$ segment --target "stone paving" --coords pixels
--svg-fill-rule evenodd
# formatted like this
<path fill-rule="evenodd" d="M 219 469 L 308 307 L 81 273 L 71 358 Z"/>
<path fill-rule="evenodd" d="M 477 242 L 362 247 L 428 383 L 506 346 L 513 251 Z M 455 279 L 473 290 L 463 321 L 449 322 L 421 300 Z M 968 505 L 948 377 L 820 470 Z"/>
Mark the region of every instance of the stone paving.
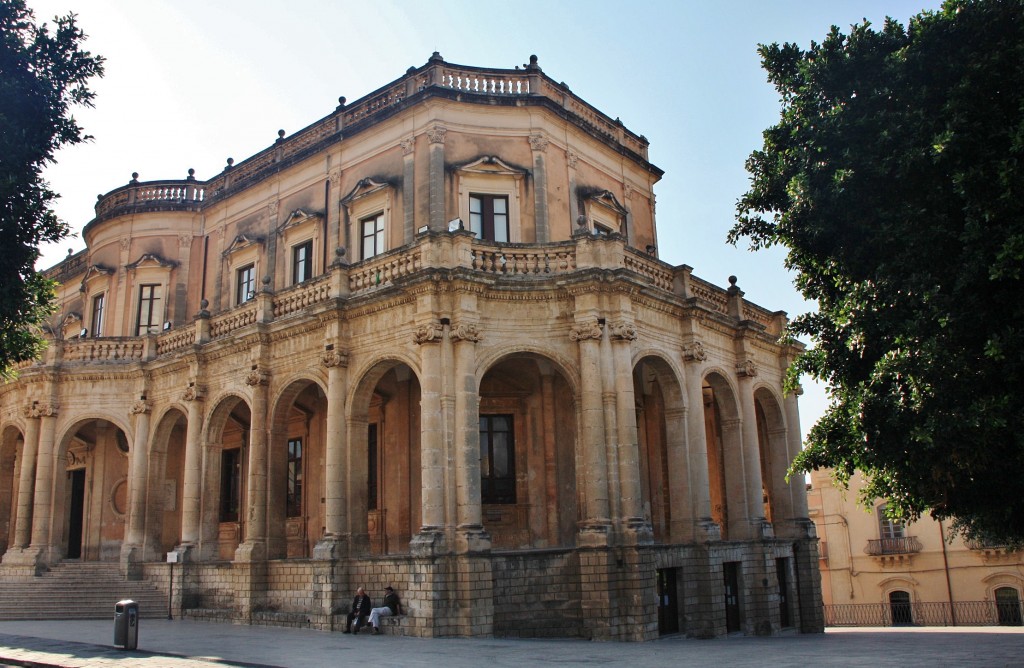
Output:
<path fill-rule="evenodd" d="M 0 622 L 0 665 L 27 666 L 157 668 L 247 666 L 254 668 L 335 668 L 340 665 L 397 666 L 448 668 L 596 665 L 643 667 L 649 666 L 796 667 L 828 665 L 877 668 L 882 665 L 915 666 L 972 666 L 995 667 L 1024 666 L 1024 627 L 982 627 L 890 629 L 832 629 L 821 635 L 787 634 L 771 638 L 735 636 L 704 641 L 674 636 L 647 643 L 598 643 L 579 640 L 429 639 L 332 633 L 300 629 L 288 629 L 157 619 L 140 619 L 138 651 L 126 651 L 112 647 L 114 622 L 99 620 Z"/>

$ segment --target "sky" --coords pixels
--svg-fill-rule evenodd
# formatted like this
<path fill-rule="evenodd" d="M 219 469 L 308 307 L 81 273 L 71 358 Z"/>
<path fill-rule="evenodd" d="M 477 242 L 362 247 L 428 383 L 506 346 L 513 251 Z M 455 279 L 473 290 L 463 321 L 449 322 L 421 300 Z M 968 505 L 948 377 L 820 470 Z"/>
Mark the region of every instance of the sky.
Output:
<path fill-rule="evenodd" d="M 141 181 L 185 178 L 190 167 L 201 181 L 217 175 L 231 156 L 237 163 L 272 144 L 280 128 L 290 135 L 334 111 L 339 95 L 353 101 L 425 63 L 435 50 L 450 63 L 495 68 L 522 66 L 535 54 L 543 71 L 591 104 L 650 141 L 649 160 L 666 173 L 655 187 L 660 259 L 692 266 L 696 275 L 724 287 L 732 274 L 750 302 L 794 316 L 815 308 L 793 288 L 793 275 L 784 268 L 784 248 L 750 253 L 743 243 L 731 247 L 724 240 L 735 219 L 735 204 L 750 183 L 743 163 L 761 144 L 761 133 L 779 119 L 780 102 L 759 63 L 758 43 L 793 42 L 804 47 L 823 39 L 832 24 L 844 30 L 866 19 L 879 27 L 888 15 L 902 23 L 921 10 L 938 8 L 936 0 L 677 0 L 624 2 L 605 0 L 290 0 L 27 0 L 39 23 L 73 11 L 87 35 L 86 48 L 107 58 L 105 78 L 94 81 L 95 109 L 75 109 L 74 115 L 93 141 L 61 150 L 44 176 L 61 196 L 54 209 L 71 227 L 75 235 L 45 249 L 39 267 L 46 268 L 85 246 L 78 232 L 93 218 L 96 197 L 126 184 L 137 171 Z M 826 389 L 806 378 L 800 406 L 804 434 L 826 408 Z"/>

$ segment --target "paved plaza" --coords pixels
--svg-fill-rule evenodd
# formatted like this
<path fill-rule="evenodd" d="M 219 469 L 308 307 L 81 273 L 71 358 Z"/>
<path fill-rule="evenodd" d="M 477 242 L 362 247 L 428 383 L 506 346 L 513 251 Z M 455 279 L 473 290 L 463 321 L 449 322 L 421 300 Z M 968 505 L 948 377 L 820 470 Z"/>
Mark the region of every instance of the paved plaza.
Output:
<path fill-rule="evenodd" d="M 770 638 L 737 636 L 703 641 L 676 636 L 646 643 L 601 643 L 578 640 L 430 639 L 364 635 L 356 636 L 310 630 L 243 626 L 160 619 L 140 619 L 138 651 L 124 651 L 113 647 L 113 620 L 0 621 L 0 665 L 30 666 L 162 668 L 227 666 L 321 668 L 354 665 L 453 668 L 485 666 L 489 668 L 586 665 L 631 666 L 802 667 L 820 665 L 877 668 L 882 665 L 917 666 L 1024 666 L 1024 628 L 995 627 L 888 629 L 831 629 L 823 635 L 788 634 Z"/>

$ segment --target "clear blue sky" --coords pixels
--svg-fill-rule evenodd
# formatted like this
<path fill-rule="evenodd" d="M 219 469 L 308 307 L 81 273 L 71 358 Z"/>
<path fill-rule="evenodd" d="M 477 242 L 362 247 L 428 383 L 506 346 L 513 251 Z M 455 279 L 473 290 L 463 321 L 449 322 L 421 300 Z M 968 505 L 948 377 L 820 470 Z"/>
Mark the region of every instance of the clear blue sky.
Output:
<path fill-rule="evenodd" d="M 75 112 L 94 142 L 62 151 L 46 177 L 61 196 L 56 212 L 78 232 L 92 217 L 96 195 L 126 184 L 135 170 L 142 180 L 184 178 L 191 167 L 200 180 L 219 174 L 229 156 L 239 161 L 272 144 L 281 128 L 290 134 L 333 111 L 341 94 L 353 100 L 402 75 L 411 66 L 421 66 L 435 49 L 450 63 L 503 68 L 524 64 L 535 53 L 544 72 L 651 142 L 650 160 L 666 172 L 656 189 L 660 257 L 670 263 L 691 265 L 698 276 L 724 286 L 732 273 L 749 300 L 794 315 L 812 308 L 794 289 L 779 249 L 754 254 L 725 244 L 737 200 L 749 184 L 743 162 L 760 144 L 762 131 L 778 119 L 779 100 L 762 72 L 756 50 L 758 43 L 820 41 L 833 23 L 844 29 L 865 18 L 878 25 L 888 15 L 902 22 L 922 9 L 938 7 L 935 0 L 764 0 L 699 2 L 683 0 L 657 2 L 442 0 L 294 0 L 287 2 L 240 0 L 27 0 L 41 21 L 74 10 L 89 37 L 87 48 L 106 57 L 107 76 L 96 83 L 96 109 Z M 804 432 L 824 409 L 825 390 L 806 382 L 801 409 Z M 50 266 L 85 244 L 78 235 L 46 250 L 41 266 Z"/>

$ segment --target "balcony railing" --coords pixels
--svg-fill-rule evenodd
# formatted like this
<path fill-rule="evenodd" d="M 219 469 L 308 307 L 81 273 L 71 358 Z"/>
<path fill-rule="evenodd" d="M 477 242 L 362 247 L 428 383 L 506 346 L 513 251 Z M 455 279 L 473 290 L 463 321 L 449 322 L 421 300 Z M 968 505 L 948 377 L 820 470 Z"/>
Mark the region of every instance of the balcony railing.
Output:
<path fill-rule="evenodd" d="M 865 553 L 872 556 L 891 555 L 899 555 L 912 554 L 920 552 L 922 548 L 920 541 L 914 536 L 904 536 L 906 537 L 877 539 L 869 540 L 865 549 Z"/>
<path fill-rule="evenodd" d="M 856 604 L 824 605 L 825 625 L 831 627 L 880 627 L 904 625 L 927 626 L 992 626 L 1001 625 L 1020 626 L 1022 617 L 1020 603 L 997 603 L 993 601 L 957 601 L 952 604 L 945 602 L 933 602 Z"/>

